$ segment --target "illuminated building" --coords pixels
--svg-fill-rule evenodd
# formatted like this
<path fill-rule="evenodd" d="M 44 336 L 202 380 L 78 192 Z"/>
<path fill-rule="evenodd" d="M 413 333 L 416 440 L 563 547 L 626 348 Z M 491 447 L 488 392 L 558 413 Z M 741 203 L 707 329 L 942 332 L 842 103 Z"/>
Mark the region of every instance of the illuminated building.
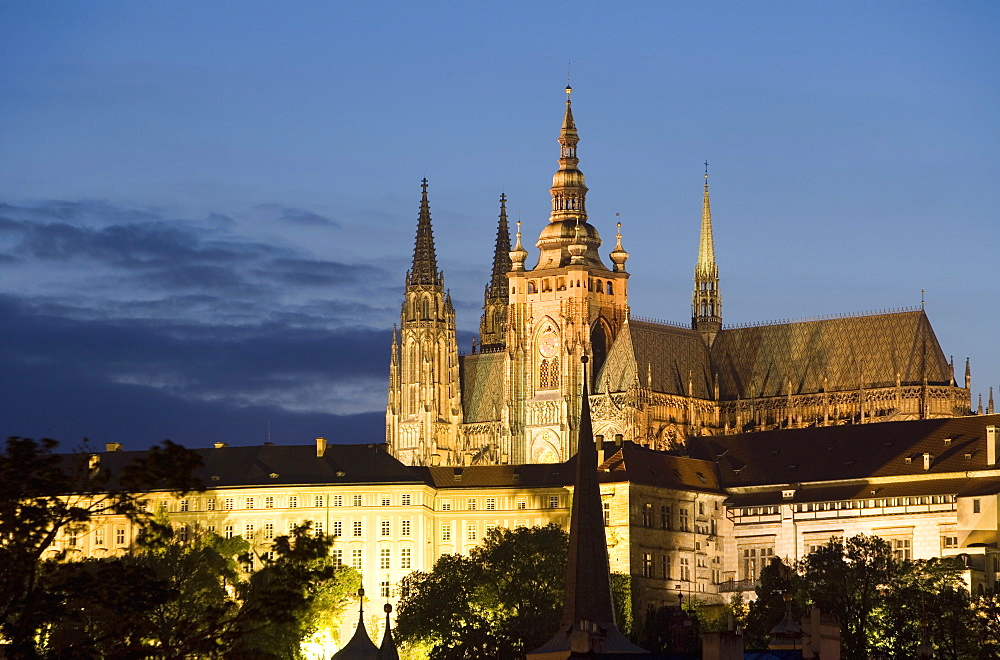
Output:
<path fill-rule="evenodd" d="M 952 417 L 970 413 L 968 363 L 963 387 L 955 383 L 953 366 L 945 357 L 922 307 L 876 314 L 731 327 L 723 325 L 719 268 L 716 264 L 707 168 L 690 324 L 672 324 L 633 316 L 628 301 L 629 276 L 620 225 L 608 267 L 599 251 L 603 241 L 586 213 L 587 186 L 578 165 L 578 131 L 567 95 L 549 219 L 537 238 L 537 260 L 530 266 L 519 222 L 515 245 L 511 248 L 505 200 L 502 196 L 491 276 L 485 291 L 479 336 L 468 355 L 458 354 L 455 311 L 436 260 L 426 179 L 423 183 L 412 267 L 407 274 L 400 324 L 392 339 L 385 438 L 394 456 L 411 465 L 459 465 L 553 463 L 567 460 L 575 451 L 582 384 L 577 366 L 581 354 L 593 359 L 592 402 L 595 433 L 659 449 L 680 448 L 692 437 L 764 430 Z"/>

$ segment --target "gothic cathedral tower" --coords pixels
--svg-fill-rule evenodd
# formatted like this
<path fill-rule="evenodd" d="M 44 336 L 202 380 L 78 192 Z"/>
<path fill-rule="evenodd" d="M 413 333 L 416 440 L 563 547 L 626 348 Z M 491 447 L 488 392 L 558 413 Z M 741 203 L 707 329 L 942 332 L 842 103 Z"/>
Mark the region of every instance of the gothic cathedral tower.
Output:
<path fill-rule="evenodd" d="M 386 426 L 389 449 L 401 462 L 412 465 L 450 464 L 456 462 L 459 451 L 459 430 L 462 419 L 455 314 L 450 294 L 444 288 L 444 278 L 437 266 L 427 191 L 427 180 L 424 178 L 412 266 L 406 277 L 405 293 L 398 336 L 394 328 L 392 344 Z"/>
<path fill-rule="evenodd" d="M 581 354 L 593 357 L 592 377 L 596 377 L 612 342 L 628 317 L 626 260 L 628 256 L 619 243 L 610 255 L 614 268 L 605 267 L 597 250 L 603 244 L 596 228 L 588 222 L 585 202 L 587 190 L 582 172 L 578 169 L 577 146 L 579 140 L 567 87 L 565 114 L 558 142 L 560 146 L 559 167 L 553 178 L 551 215 L 538 240 L 539 258 L 533 269 L 525 266 L 528 253 L 522 245 L 519 222 L 516 244 L 510 253 L 509 294 L 506 348 L 508 362 L 506 394 L 511 407 L 512 463 L 563 462 L 575 453 L 582 391 Z"/>
<path fill-rule="evenodd" d="M 692 327 L 700 332 L 707 345 L 711 346 L 722 326 L 721 313 L 721 293 L 719 289 L 718 269 L 715 258 L 713 232 L 709 194 L 708 171 L 708 162 L 706 161 L 702 219 L 698 258 L 694 274 L 694 289 L 692 299 Z"/>

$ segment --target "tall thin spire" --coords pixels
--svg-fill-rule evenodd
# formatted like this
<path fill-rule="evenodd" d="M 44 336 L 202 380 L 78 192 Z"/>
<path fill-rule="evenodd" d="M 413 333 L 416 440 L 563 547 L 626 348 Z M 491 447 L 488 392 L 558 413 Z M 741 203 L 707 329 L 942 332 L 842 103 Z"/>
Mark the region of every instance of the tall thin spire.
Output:
<path fill-rule="evenodd" d="M 587 188 L 584 182 L 584 174 L 578 169 L 577 146 L 579 138 L 572 112 L 571 94 L 572 88 L 567 84 L 566 91 L 567 97 L 564 117 L 558 141 L 560 146 L 559 168 L 553 177 L 553 183 L 550 190 L 552 197 L 552 207 L 550 222 L 562 220 L 576 220 L 586 222 L 587 218 L 585 203 Z"/>
<path fill-rule="evenodd" d="M 428 181 L 424 177 L 421 184 L 422 192 L 415 243 L 412 267 L 408 275 L 408 283 L 412 285 L 423 284 L 442 285 L 442 278 L 437 266 L 428 195 Z"/>
<path fill-rule="evenodd" d="M 719 289 L 719 281 L 718 270 L 715 258 L 708 175 L 708 163 L 706 160 L 703 199 L 703 208 L 698 257 L 694 273 L 694 288 L 692 298 L 692 327 L 700 331 L 706 341 L 710 346 L 721 327 L 721 293 Z"/>
<path fill-rule="evenodd" d="M 581 359 L 584 371 L 577 453 L 575 459 L 575 472 L 563 614 L 560 631 L 544 645 L 527 656 L 529 660 L 534 656 L 549 657 L 561 651 L 634 654 L 646 652 L 627 640 L 616 627 L 610 585 L 610 573 L 597 468 L 597 452 L 593 434 L 586 369 L 588 359 L 585 354 Z M 585 640 L 587 648 L 580 648 Z"/>
<path fill-rule="evenodd" d="M 511 246 L 509 228 L 506 206 L 506 195 L 501 193 L 500 202 L 500 211 L 495 244 L 492 275 L 487 294 L 487 298 L 502 298 L 506 302 L 508 286 L 507 274 L 511 269 L 512 262 L 510 256 Z"/>

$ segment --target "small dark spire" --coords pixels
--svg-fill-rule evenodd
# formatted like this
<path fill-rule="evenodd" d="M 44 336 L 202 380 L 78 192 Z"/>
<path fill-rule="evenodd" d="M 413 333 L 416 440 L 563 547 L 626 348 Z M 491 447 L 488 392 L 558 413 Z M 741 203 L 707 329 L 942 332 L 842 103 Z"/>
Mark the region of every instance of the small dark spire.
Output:
<path fill-rule="evenodd" d="M 512 262 L 510 256 L 511 246 L 509 228 L 506 206 L 506 197 L 503 193 L 500 198 L 500 211 L 495 246 L 492 275 L 487 295 L 488 299 L 501 299 L 505 301 L 508 299 L 508 286 L 507 273 L 511 271 Z"/>
<path fill-rule="evenodd" d="M 421 183 L 422 192 L 415 243 L 412 267 L 408 277 L 408 283 L 412 285 L 423 284 L 442 285 L 441 276 L 437 267 L 434 241 L 428 197 L 428 182 L 425 177 Z"/>
<path fill-rule="evenodd" d="M 391 604 L 386 603 L 383 608 L 386 615 L 385 628 L 383 638 L 377 654 L 376 660 L 399 660 L 399 656 L 391 633 L 390 616 L 392 609 Z"/>
<path fill-rule="evenodd" d="M 371 640 L 364 625 L 363 602 L 365 590 L 360 587 L 358 591 L 359 605 L 359 618 L 356 630 L 352 637 L 342 649 L 333 655 L 331 660 L 377 660 L 378 649 Z"/>

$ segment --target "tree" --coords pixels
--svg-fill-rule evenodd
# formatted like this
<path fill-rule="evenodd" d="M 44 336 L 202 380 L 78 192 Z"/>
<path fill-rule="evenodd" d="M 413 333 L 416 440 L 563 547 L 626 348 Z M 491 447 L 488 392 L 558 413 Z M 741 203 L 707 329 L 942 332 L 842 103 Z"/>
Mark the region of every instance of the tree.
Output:
<path fill-rule="evenodd" d="M 961 574 L 962 564 L 955 558 L 931 558 L 933 559 L 901 562 L 897 574 L 886 590 L 883 603 L 875 615 L 879 627 L 872 636 L 872 647 L 890 658 L 915 658 L 916 649 L 925 635 L 934 648 L 934 657 L 956 660 L 973 657 L 981 642 L 970 634 L 975 625 L 970 595 Z"/>
<path fill-rule="evenodd" d="M 743 621 L 745 646 L 750 649 L 766 649 L 770 638 L 770 633 L 774 626 L 782 620 L 786 612 L 785 596 L 789 594 L 793 595 L 792 604 L 792 613 L 798 620 L 803 612 L 802 580 L 795 567 L 787 565 L 780 557 L 773 557 L 769 563 L 763 567 L 756 590 L 756 600 L 749 604 Z"/>
<path fill-rule="evenodd" d="M 140 526 L 151 526 L 152 518 L 143 505 L 143 495 L 152 490 L 167 490 L 182 494 L 202 488 L 201 482 L 191 475 L 201 463 L 199 456 L 167 440 L 127 463 L 115 474 L 101 465 L 98 455 L 85 451 L 70 455 L 55 455 L 56 441 L 10 437 L 0 455 L 0 631 L 10 641 L 9 657 L 31 657 L 34 653 L 34 638 L 45 595 L 37 587 L 42 556 L 62 532 L 83 529 L 95 514 L 107 508 L 112 508 Z"/>
<path fill-rule="evenodd" d="M 190 658 L 300 658 L 300 643 L 319 627 L 333 624 L 361 580 L 354 569 L 334 566 L 328 552 L 333 538 L 312 534 L 308 524 L 295 528 L 291 536 L 275 539 L 274 558 L 248 577 L 239 566 L 248 559 L 249 542 L 240 537 L 226 538 L 202 532 L 185 542 L 166 536 L 145 539 L 136 552 L 122 557 L 74 562 L 46 562 L 41 581 L 49 608 L 42 626 L 38 652 L 42 657 L 85 659 L 91 658 L 180 660 Z"/>
<path fill-rule="evenodd" d="M 517 657 L 545 642 L 557 629 L 561 616 L 566 567 L 568 536 L 556 524 L 543 527 L 491 530 L 482 543 L 467 556 L 447 555 L 440 557 L 429 573 L 415 572 L 404 578 L 399 606 L 396 633 L 401 640 L 431 644 L 431 659 Z"/>

